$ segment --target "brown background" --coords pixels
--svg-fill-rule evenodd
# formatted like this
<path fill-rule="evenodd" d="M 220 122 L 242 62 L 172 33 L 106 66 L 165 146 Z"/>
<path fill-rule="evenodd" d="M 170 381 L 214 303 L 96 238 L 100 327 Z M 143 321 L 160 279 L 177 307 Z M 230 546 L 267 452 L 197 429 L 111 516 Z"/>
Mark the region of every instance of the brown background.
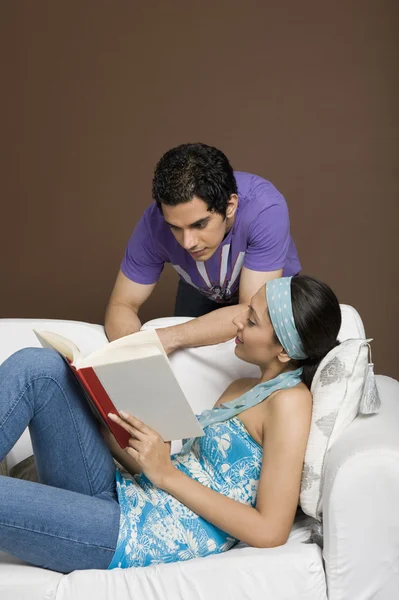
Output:
<path fill-rule="evenodd" d="M 201 141 L 217 146 L 227 154 L 236 169 L 250 171 L 270 179 L 286 197 L 290 210 L 293 234 L 305 272 L 324 279 L 335 289 L 341 302 L 355 305 L 363 318 L 368 336 L 373 336 L 376 370 L 399 378 L 398 323 L 398 229 L 399 37 L 397 0 L 324 2 L 272 1 L 159 2 L 2 0 L 0 4 L 1 106 L 1 277 L 0 316 L 61 318 L 100 322 L 130 233 L 141 213 L 151 200 L 151 181 L 154 165 L 164 151 L 179 143 Z M 155 294 L 142 311 L 143 320 L 172 313 L 177 276 L 167 267 Z"/>

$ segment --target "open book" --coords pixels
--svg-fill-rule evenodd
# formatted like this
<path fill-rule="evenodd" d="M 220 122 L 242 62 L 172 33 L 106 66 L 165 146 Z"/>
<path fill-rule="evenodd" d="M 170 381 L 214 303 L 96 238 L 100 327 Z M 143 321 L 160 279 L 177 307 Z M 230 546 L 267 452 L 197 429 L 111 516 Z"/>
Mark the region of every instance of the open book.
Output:
<path fill-rule="evenodd" d="M 77 346 L 67 338 L 52 332 L 33 330 L 42 346 L 56 350 L 69 365 L 83 389 L 92 409 L 101 422 L 106 425 L 122 448 L 127 447 L 130 434 L 107 417 L 108 413 L 117 413 L 122 410 L 131 414 L 141 420 L 160 434 L 165 441 L 202 436 L 203 431 L 174 375 L 169 360 L 157 335 L 154 330 L 143 331 L 129 335 L 114 341 L 87 356 L 83 356 Z"/>

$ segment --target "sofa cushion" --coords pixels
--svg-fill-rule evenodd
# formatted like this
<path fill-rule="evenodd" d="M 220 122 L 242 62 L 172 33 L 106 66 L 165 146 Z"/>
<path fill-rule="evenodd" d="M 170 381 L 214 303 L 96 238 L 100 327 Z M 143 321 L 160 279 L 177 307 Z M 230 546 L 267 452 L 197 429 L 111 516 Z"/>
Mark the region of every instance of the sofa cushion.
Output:
<path fill-rule="evenodd" d="M 309 437 L 305 456 L 300 495 L 300 505 L 305 513 L 320 520 L 322 509 L 322 495 L 323 473 L 327 453 L 336 439 L 356 417 L 359 411 L 359 406 L 368 368 L 368 346 L 363 338 L 346 340 L 329 352 L 321 362 L 314 377 L 311 388 L 313 399 L 312 418 Z"/>
<path fill-rule="evenodd" d="M 76 571 L 65 576 L 48 570 L 31 567 L 0 553 L 0 595 L 1 599 L 24 600 L 54 599 L 61 600 L 86 600 L 91 597 L 100 600 L 160 600 L 193 599 L 220 600 L 226 598 L 260 600 L 268 599 L 283 600 L 294 598 L 298 600 L 327 600 L 326 585 L 320 548 L 313 544 L 304 543 L 309 539 L 310 518 L 301 519 L 295 523 L 288 540 L 284 546 L 262 549 L 249 547 L 242 543 L 225 553 L 178 563 L 154 565 L 149 567 L 124 569 Z"/>

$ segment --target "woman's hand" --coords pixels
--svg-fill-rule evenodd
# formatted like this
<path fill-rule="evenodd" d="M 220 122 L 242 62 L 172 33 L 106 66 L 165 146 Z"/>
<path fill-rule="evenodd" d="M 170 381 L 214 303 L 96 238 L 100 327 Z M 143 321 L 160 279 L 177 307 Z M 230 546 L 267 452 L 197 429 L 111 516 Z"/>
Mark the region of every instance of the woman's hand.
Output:
<path fill-rule="evenodd" d="M 129 442 L 129 446 L 125 447 L 125 452 L 134 459 L 141 469 L 154 485 L 161 488 L 168 477 L 174 473 L 175 469 L 170 458 L 170 443 L 164 442 L 161 436 L 155 431 L 138 419 L 120 410 L 119 416 L 112 413 L 107 414 L 109 418 L 122 427 L 131 435 Z"/>

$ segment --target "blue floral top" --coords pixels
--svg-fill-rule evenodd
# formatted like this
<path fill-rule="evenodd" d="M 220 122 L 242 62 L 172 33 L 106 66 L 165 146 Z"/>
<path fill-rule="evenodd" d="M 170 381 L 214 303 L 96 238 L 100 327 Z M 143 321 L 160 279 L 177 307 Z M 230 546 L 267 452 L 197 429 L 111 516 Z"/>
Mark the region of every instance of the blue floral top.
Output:
<path fill-rule="evenodd" d="M 117 470 L 117 490 L 121 513 L 120 528 L 116 551 L 108 569 L 146 566 L 159 563 L 169 563 L 224 552 L 236 544 L 237 540 L 200 517 L 171 495 L 152 485 L 149 479 L 143 474 L 127 478 Z M 229 420 L 207 426 L 204 436 L 196 440 L 188 454 L 176 454 L 171 457 L 174 466 L 202 484 L 226 496 L 245 504 L 255 506 L 262 461 L 263 450 L 252 438 L 238 417 L 234 417 Z"/>

